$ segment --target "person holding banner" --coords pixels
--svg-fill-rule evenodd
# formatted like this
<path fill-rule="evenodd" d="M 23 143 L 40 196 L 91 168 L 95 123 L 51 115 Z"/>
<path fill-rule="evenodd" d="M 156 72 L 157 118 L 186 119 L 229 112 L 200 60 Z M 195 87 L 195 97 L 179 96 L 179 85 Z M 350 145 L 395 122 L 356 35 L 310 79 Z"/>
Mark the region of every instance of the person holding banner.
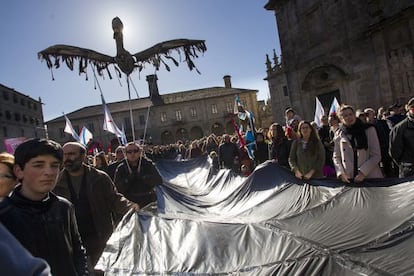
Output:
<path fill-rule="evenodd" d="M 302 179 L 320 178 L 323 177 L 323 167 L 325 163 L 325 151 L 321 141 L 320 140 L 316 129 L 312 126 L 310 122 L 306 121 L 300 121 L 298 129 L 299 139 L 293 141 L 292 144 L 289 156 L 289 162 L 291 169 L 294 173 L 297 178 Z"/>
<path fill-rule="evenodd" d="M 143 207 L 152 202 L 156 202 L 156 195 L 154 189 L 155 186 L 162 183 L 162 179 L 156 168 L 152 161 L 146 157 L 142 147 L 137 142 L 129 142 L 125 147 L 126 158 L 125 162 L 123 162 L 117 167 L 114 178 L 114 181 L 117 188 L 128 200 L 139 204 L 139 206 Z"/>
<path fill-rule="evenodd" d="M 346 105 L 342 105 L 339 111 L 339 116 L 343 124 L 337 131 L 334 140 L 334 148 L 333 159 L 337 176 L 342 182 L 349 183 L 353 182 L 360 183 L 366 178 L 383 178 L 382 172 L 379 166 L 381 159 L 381 153 L 379 141 L 375 127 L 372 124 L 364 123 L 358 118 L 352 106 Z"/>

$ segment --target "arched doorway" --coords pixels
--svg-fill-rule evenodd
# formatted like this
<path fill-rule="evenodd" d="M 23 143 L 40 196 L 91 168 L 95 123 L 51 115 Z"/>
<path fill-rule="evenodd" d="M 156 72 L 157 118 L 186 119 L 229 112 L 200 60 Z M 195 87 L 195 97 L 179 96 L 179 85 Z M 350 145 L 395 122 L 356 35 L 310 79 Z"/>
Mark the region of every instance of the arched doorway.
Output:
<path fill-rule="evenodd" d="M 176 139 L 178 140 L 182 140 L 180 141 L 185 142 L 189 140 L 190 138 L 188 132 L 185 128 L 181 128 L 176 131 Z"/>
<path fill-rule="evenodd" d="M 190 132 L 190 136 L 191 140 L 199 139 L 203 137 L 203 132 L 201 128 L 202 127 L 196 126 L 192 128 L 191 128 Z"/>
<path fill-rule="evenodd" d="M 175 143 L 175 139 L 173 134 L 169 131 L 164 131 L 161 135 L 161 144 L 171 144 Z"/>
<path fill-rule="evenodd" d="M 229 134 L 234 134 L 235 132 L 235 130 L 232 122 L 230 121 L 226 123 L 226 133 Z"/>
<path fill-rule="evenodd" d="M 215 134 L 216 136 L 220 136 L 224 134 L 224 129 L 222 124 L 216 122 L 212 125 L 211 129 L 211 133 Z"/>

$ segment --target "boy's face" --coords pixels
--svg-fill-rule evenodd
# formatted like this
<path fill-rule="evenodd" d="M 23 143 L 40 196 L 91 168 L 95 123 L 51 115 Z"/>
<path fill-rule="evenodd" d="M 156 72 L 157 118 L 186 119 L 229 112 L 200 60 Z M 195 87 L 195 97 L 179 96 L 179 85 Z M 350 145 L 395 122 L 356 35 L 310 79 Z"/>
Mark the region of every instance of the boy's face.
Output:
<path fill-rule="evenodd" d="M 47 194 L 49 192 L 54 189 L 60 169 L 61 162 L 58 159 L 51 155 L 41 155 L 31 159 L 25 164 L 24 168 L 20 168 L 20 166 L 16 165 L 14 167 L 14 171 L 18 179 L 22 179 L 22 194 L 28 198 L 32 200 L 42 200 Z"/>

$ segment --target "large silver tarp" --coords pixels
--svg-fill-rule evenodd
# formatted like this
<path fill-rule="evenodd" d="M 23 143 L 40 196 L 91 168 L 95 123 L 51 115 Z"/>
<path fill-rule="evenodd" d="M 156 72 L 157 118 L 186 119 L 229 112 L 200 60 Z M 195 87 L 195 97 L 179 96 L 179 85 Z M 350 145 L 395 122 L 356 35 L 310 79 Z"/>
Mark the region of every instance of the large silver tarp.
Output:
<path fill-rule="evenodd" d="M 228 170 L 213 171 L 208 156 L 187 161 L 159 161 L 156 165 L 163 179 L 163 184 L 157 187 L 157 205 L 148 206 L 140 211 L 127 213 L 112 235 L 96 267 L 105 271 L 107 275 L 403 275 L 414 275 L 414 251 L 413 226 L 414 218 L 414 178 L 400 179 L 366 180 L 363 184 L 345 186 L 336 180 L 328 179 L 304 181 L 296 179 L 292 173 L 269 161 L 261 165 L 247 178 L 236 176 Z"/>

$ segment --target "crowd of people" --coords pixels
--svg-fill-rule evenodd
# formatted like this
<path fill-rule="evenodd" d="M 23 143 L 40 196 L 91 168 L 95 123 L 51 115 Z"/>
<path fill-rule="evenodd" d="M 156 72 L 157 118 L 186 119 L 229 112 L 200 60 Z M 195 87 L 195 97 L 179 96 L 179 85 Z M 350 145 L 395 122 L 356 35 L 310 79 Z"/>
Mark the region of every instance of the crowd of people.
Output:
<path fill-rule="evenodd" d="M 21 252 L 22 260 L 4 271 L 8 275 L 96 275 L 103 273 L 93 269 L 102 253 L 107 241 L 120 219 L 129 211 L 137 210 L 157 200 L 153 188 L 163 182 L 154 164 L 159 159 L 185 160 L 209 155 L 214 170 L 227 169 L 246 177 L 260 164 L 269 160 L 292 172 L 299 179 L 307 179 L 327 177 L 335 177 L 346 183 L 361 183 L 367 178 L 398 177 L 414 176 L 414 97 L 404 106 L 393 105 L 388 112 L 381 108 L 376 113 L 373 108 L 355 109 L 348 105 L 342 105 L 337 113 L 322 117 L 322 126 L 318 127 L 312 122 L 304 120 L 290 108 L 286 110 L 286 123 L 272 123 L 268 129 L 258 130 L 255 134 L 255 142 L 247 145 L 240 140 L 240 135 L 213 135 L 189 142 L 180 141 L 172 145 L 144 145 L 133 142 L 118 147 L 114 153 L 106 154 L 102 152 L 90 156 L 86 147 L 77 142 L 68 142 L 62 146 L 54 141 L 45 139 L 30 139 L 17 146 L 14 155 L 7 153 L 0 153 L 0 231 L 1 235 L 0 250 L 0 261 L 9 260 L 11 251 Z M 23 262 L 33 264 L 32 272 Z M 10 232 L 15 239 L 9 239 Z"/>

